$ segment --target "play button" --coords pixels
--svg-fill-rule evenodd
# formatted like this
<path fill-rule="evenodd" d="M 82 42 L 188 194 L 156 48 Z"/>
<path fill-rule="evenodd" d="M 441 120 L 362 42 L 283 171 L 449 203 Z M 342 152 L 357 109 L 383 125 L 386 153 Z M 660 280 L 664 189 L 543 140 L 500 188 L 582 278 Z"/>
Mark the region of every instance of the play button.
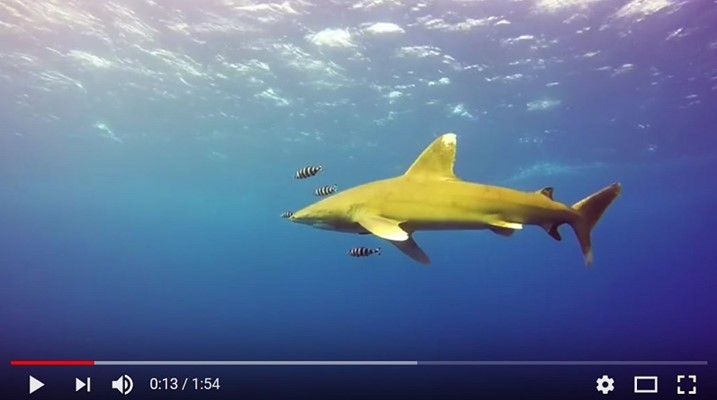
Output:
<path fill-rule="evenodd" d="M 30 375 L 29 378 L 29 394 L 31 394 L 38 390 L 44 386 L 44 383 L 42 382 Z"/>

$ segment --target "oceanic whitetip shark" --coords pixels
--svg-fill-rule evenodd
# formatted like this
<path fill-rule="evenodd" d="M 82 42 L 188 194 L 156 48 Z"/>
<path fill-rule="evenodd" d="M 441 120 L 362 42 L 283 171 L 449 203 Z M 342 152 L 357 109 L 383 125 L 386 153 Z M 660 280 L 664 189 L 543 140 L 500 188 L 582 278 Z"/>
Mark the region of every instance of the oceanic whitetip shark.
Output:
<path fill-rule="evenodd" d="M 363 234 L 369 233 L 387 240 L 408 256 L 421 263 L 428 264 L 430 259 L 412 238 L 414 231 L 429 230 L 468 230 L 489 229 L 500 235 L 509 236 L 526 225 L 539 225 L 555 240 L 562 240 L 557 228 L 564 223 L 570 225 L 576 234 L 586 265 L 592 264 L 591 232 L 605 210 L 620 193 L 620 183 L 614 183 L 570 206 L 553 200 L 553 187 L 547 187 L 534 192 L 528 192 L 464 181 L 453 173 L 456 151 L 456 134 L 445 133 L 429 145 L 403 175 L 356 186 L 310 205 L 296 212 L 290 217 L 291 221 L 329 230 Z"/>

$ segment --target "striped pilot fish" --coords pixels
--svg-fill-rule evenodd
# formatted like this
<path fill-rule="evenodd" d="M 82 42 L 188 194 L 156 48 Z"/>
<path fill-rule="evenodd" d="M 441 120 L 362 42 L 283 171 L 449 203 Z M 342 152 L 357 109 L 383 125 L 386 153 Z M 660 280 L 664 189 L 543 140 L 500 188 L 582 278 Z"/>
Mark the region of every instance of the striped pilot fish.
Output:
<path fill-rule="evenodd" d="M 369 256 L 375 254 L 380 255 L 380 248 L 370 249 L 372 248 L 362 247 L 354 247 L 349 250 L 347 254 L 350 256 L 355 257 L 364 257 Z"/>
<path fill-rule="evenodd" d="M 317 196 L 327 196 L 332 194 L 336 192 L 337 188 L 337 187 L 336 183 L 332 185 L 326 185 L 318 188 L 314 191 L 314 195 Z"/>
<path fill-rule="evenodd" d="M 286 211 L 280 214 L 281 218 L 289 218 L 295 213 L 292 211 Z"/>
<path fill-rule="evenodd" d="M 296 179 L 305 179 L 314 176 L 323 170 L 323 168 L 320 164 L 315 166 L 307 166 L 300 169 L 296 171 L 295 176 Z"/>

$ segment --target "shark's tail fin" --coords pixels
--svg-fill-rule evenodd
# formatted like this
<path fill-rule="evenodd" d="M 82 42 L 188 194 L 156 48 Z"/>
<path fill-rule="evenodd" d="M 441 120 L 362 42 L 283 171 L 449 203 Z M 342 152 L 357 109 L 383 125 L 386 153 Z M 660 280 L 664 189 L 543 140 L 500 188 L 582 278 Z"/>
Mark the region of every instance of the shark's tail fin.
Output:
<path fill-rule="evenodd" d="M 591 231 L 597 223 L 604 212 L 608 207 L 621 192 L 621 185 L 618 183 L 614 183 L 576 203 L 571 207 L 579 214 L 579 218 L 573 221 L 571 225 L 579 241 L 586 265 L 591 265 L 593 258 L 591 240 Z"/>

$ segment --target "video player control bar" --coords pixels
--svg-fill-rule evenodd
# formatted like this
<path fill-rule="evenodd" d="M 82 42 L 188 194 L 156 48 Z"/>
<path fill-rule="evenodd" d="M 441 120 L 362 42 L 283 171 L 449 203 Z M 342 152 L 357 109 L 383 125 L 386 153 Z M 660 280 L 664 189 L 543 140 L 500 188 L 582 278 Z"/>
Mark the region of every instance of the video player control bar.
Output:
<path fill-rule="evenodd" d="M 127 360 L 121 361 L 101 360 L 13 360 L 9 363 L 14 366 L 418 366 L 422 365 L 431 366 L 451 365 L 456 366 L 708 366 L 708 361 L 675 360 L 670 361 L 631 360 L 623 361 L 608 361 L 604 360 L 584 361 L 580 360 L 574 361 L 567 360 L 539 361 L 325 361 L 321 360 L 307 361 L 296 361 L 292 360 L 278 361 L 189 361 L 135 361 Z"/>

